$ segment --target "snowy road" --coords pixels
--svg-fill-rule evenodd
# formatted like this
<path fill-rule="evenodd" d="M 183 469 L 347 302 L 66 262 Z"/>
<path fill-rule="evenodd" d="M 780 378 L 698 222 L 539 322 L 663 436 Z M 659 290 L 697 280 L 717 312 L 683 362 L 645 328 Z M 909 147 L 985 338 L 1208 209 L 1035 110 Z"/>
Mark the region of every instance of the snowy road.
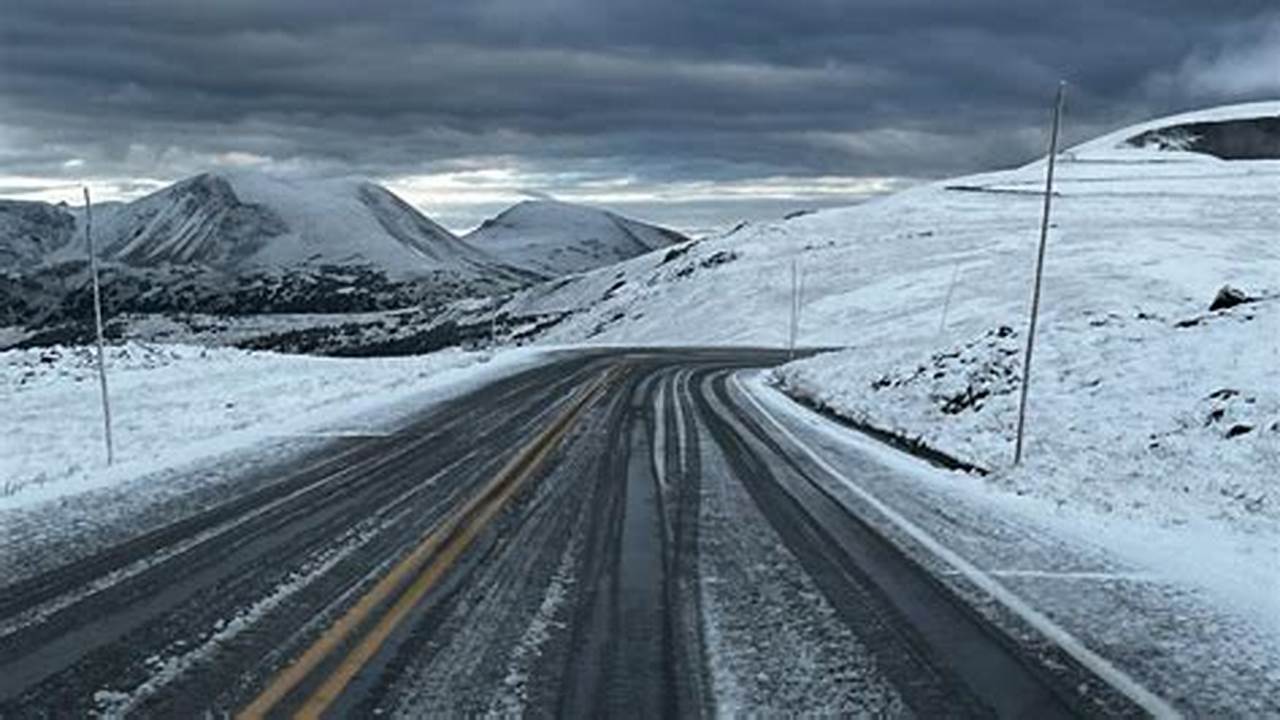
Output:
<path fill-rule="evenodd" d="M 772 406 L 740 370 L 777 364 L 785 356 L 765 350 L 587 351 L 502 380 L 426 411 L 391 435 L 338 438 L 290 475 L 262 483 L 256 491 L 70 565 L 0 588 L 0 717 L 120 715 L 195 717 L 207 711 L 243 716 L 418 716 L 428 712 L 601 716 L 701 715 L 740 709 L 903 716 L 1129 716 L 1173 711 L 1158 696 L 1025 602 L 1035 587 L 1015 596 L 914 521 L 865 493 L 851 500 L 832 487 L 871 461 L 815 449 L 830 441 Z M 964 522 L 960 508 L 931 513 L 955 527 Z"/>

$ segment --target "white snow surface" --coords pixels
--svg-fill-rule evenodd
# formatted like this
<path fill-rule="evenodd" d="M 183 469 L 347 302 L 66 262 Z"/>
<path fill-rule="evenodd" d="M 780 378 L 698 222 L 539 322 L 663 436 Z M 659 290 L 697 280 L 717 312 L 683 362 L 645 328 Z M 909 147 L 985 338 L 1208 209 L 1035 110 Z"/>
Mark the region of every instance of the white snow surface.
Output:
<path fill-rule="evenodd" d="M 623 261 L 648 252 L 685 241 L 684 237 L 675 232 L 626 218 L 607 211 L 585 206 L 555 201 L 525 201 L 514 206 L 486 222 L 462 239 L 466 242 L 491 254 L 508 264 L 552 277 L 582 272 Z"/>
<path fill-rule="evenodd" d="M 514 350 L 490 359 L 489 354 L 449 350 L 416 357 L 346 359 L 289 355 L 227 348 L 132 343 L 107 349 L 116 464 L 106 467 L 97 371 L 91 347 L 64 347 L 0 351 L 0 447 L 0 511 L 25 508 L 71 495 L 120 485 L 251 448 L 277 438 L 385 433 L 395 419 L 437 400 L 537 362 L 542 353 L 536 350 Z"/>
<path fill-rule="evenodd" d="M 1011 491 L 1175 525 L 1208 520 L 1280 534 L 1280 498 L 1275 485 L 1280 473 L 1280 348 L 1280 298 L 1207 315 L 1194 327 L 1174 328 L 1167 319 L 1115 313 L 1063 320 L 1037 343 L 1030 390 L 1024 464 L 1011 467 L 1018 407 L 1024 334 L 1006 329 L 956 341 L 928 355 L 911 348 L 884 346 L 820 355 L 777 370 L 783 389 L 852 419 L 911 438 L 994 471 L 984 482 Z"/>

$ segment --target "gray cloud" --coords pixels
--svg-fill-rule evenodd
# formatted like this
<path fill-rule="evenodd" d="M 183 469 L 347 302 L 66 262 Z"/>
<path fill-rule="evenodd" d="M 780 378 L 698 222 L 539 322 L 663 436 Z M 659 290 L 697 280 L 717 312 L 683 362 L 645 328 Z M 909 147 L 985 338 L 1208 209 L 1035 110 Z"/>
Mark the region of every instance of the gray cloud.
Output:
<path fill-rule="evenodd" d="M 1198 95 L 1217 97 L 1280 96 L 1280 13 L 1275 18 L 1243 27 L 1231 27 L 1223 34 L 1225 39 L 1214 48 L 1201 48 L 1184 62 L 1173 74 L 1156 76 L 1155 81 L 1171 88 L 1186 88 Z"/>
<path fill-rule="evenodd" d="M 434 172 L 500 157 L 571 185 L 578 177 L 625 176 L 644 183 L 819 175 L 931 177 L 1019 162 L 1039 153 L 1045 108 L 1057 78 L 1073 82 L 1069 133 L 1077 140 L 1117 123 L 1207 103 L 1251 99 L 1276 91 L 1273 72 L 1252 66 L 1276 58 L 1277 18 L 1273 0 L 1215 3 L 1199 0 L 1133 1 L 881 0 L 652 0 L 640 4 L 599 0 L 478 0 L 474 2 L 350 2 L 343 0 L 72 2 L 65 0 L 8 0 L 0 33 L 0 175 L 69 179 L 86 173 L 146 179 L 174 178 L 228 158 L 262 157 L 301 171 L 397 177 Z"/>

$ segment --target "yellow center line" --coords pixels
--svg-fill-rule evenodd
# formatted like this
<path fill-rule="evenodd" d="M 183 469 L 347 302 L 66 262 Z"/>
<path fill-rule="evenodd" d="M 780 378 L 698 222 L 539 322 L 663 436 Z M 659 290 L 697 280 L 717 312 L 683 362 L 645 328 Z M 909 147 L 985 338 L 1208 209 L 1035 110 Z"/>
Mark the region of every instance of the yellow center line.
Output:
<path fill-rule="evenodd" d="M 378 651 L 398 625 L 447 571 L 520 486 L 521 482 L 551 454 L 612 375 L 610 370 L 579 392 L 577 399 L 535 439 L 518 452 L 483 490 L 447 519 L 328 629 L 292 664 L 280 671 L 262 693 L 235 716 L 240 720 L 262 719 L 365 622 L 369 615 L 414 573 L 420 573 L 410 586 L 325 681 L 305 702 L 295 717 L 315 718 L 320 716 Z"/>

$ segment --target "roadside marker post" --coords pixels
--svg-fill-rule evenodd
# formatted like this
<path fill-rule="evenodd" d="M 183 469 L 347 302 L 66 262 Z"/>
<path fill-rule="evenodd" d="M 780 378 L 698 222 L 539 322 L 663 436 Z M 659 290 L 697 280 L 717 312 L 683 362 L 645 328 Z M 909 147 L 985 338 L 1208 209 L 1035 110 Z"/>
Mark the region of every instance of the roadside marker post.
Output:
<path fill-rule="evenodd" d="M 803 312 L 805 285 L 805 277 L 803 271 L 799 268 L 797 259 L 797 279 L 796 302 L 796 318 L 795 343 L 798 347 Z"/>
<path fill-rule="evenodd" d="M 1025 429 L 1025 419 L 1032 363 L 1032 359 L 1041 295 L 1043 272 L 1050 218 L 1055 168 L 1061 120 L 1065 99 L 1066 81 L 1060 81 L 1058 88 L 1054 108 L 1047 166 L 1042 218 L 1028 333 L 1025 351 L 1021 387 L 1014 464 L 1019 465 L 1022 459 Z"/>
<path fill-rule="evenodd" d="M 788 360 L 794 359 L 795 349 L 798 339 L 798 327 L 800 307 L 800 293 L 798 263 L 798 259 L 793 257 L 791 264 L 791 292 L 790 325 L 788 337 Z"/>
<path fill-rule="evenodd" d="M 112 423 L 109 400 L 108 385 L 105 368 L 103 319 L 97 259 L 92 234 L 92 215 L 89 188 L 83 188 L 85 203 L 85 234 L 90 263 L 96 331 L 97 361 L 103 410 L 106 449 L 108 466 L 113 463 Z"/>

